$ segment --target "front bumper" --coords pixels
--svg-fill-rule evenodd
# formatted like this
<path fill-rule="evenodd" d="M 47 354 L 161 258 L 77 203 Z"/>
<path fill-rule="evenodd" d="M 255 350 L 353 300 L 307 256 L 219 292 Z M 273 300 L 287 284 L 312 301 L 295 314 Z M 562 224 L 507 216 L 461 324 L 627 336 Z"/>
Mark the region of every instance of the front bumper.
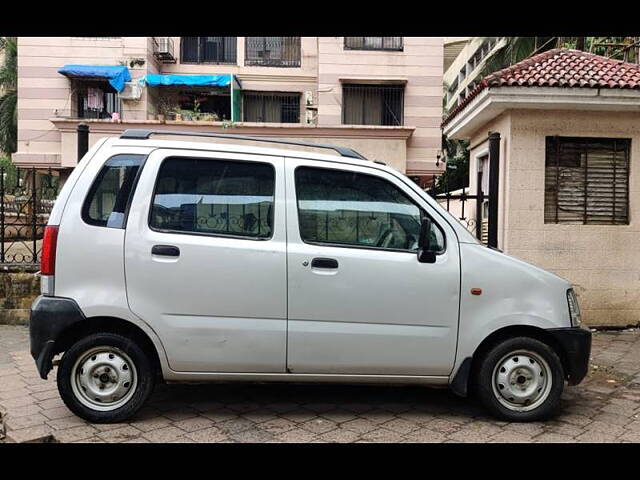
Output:
<path fill-rule="evenodd" d="M 564 359 L 565 372 L 569 385 L 577 385 L 583 380 L 588 371 L 589 361 L 591 349 L 592 335 L 590 331 L 584 328 L 576 327 L 560 328 L 547 330 L 560 345 L 564 354 Z"/>
<path fill-rule="evenodd" d="M 75 301 L 69 298 L 38 296 L 32 305 L 30 315 L 30 350 L 41 378 L 45 379 L 52 368 L 52 360 L 56 353 L 56 342 L 67 328 L 76 323 L 86 318 Z"/>

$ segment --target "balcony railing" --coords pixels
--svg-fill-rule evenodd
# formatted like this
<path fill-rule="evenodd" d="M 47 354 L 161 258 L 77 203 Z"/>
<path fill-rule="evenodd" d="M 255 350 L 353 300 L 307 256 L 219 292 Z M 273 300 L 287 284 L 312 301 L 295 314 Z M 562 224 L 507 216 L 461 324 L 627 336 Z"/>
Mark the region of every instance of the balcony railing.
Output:
<path fill-rule="evenodd" d="M 246 37 L 245 46 L 245 66 L 293 67 L 301 67 L 301 37 Z"/>
<path fill-rule="evenodd" d="M 344 37 L 344 45 L 345 49 L 358 50 L 378 50 L 399 51 L 403 51 L 403 37 Z"/>

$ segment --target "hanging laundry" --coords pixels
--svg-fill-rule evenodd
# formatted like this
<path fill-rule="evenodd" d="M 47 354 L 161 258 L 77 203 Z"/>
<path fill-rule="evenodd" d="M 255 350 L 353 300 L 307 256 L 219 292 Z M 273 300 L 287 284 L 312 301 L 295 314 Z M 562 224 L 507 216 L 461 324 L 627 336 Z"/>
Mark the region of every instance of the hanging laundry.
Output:
<path fill-rule="evenodd" d="M 104 107 L 103 98 L 103 92 L 100 88 L 88 87 L 87 90 L 87 108 L 98 111 L 102 111 Z"/>

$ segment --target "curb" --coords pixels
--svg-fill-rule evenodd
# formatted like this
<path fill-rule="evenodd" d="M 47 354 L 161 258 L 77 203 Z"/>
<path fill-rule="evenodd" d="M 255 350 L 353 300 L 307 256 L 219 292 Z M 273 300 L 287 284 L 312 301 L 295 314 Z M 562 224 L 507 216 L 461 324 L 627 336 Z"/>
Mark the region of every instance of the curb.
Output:
<path fill-rule="evenodd" d="M 7 310 L 0 312 L 0 325 L 22 325 L 27 326 L 29 325 L 30 309 L 15 309 L 11 310 Z"/>

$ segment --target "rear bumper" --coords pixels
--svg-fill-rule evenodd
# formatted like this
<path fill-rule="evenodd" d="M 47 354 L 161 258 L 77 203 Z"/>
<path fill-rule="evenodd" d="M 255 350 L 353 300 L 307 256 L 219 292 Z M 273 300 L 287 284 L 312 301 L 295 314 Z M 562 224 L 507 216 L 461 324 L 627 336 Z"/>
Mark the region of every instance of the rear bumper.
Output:
<path fill-rule="evenodd" d="M 592 335 L 590 331 L 586 329 L 577 327 L 565 328 L 551 329 L 547 330 L 561 346 L 565 356 L 565 364 L 567 380 L 569 385 L 576 385 L 580 383 L 587 374 L 591 349 Z"/>
<path fill-rule="evenodd" d="M 30 316 L 30 348 L 31 354 L 34 359 L 41 378 L 45 379 L 52 368 L 52 360 L 56 352 L 56 342 L 64 331 L 72 325 L 86 318 L 74 300 L 66 298 L 39 296 L 32 305 Z"/>

